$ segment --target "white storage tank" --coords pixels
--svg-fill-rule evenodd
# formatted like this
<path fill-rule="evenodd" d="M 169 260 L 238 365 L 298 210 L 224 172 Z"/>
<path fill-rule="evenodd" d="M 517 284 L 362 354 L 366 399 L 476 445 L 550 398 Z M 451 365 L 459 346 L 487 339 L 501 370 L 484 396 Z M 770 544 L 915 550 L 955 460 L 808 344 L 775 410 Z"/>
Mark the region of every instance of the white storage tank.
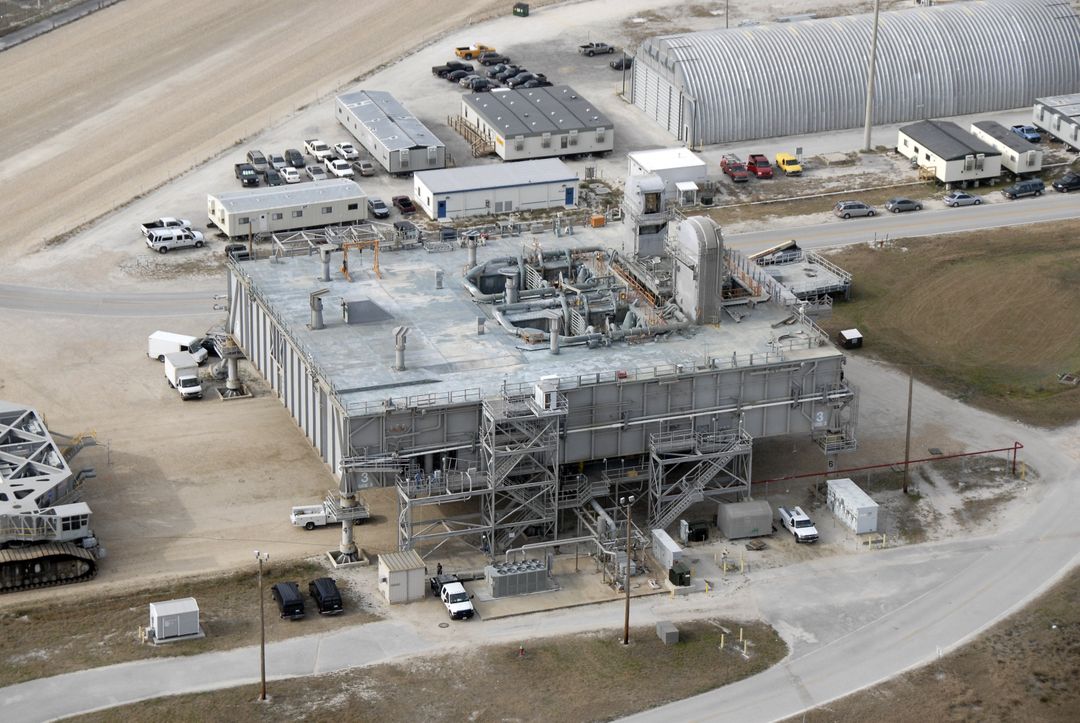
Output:
<path fill-rule="evenodd" d="M 671 569 L 675 563 L 681 561 L 683 549 L 670 537 L 667 532 L 661 529 L 652 529 L 652 549 L 653 555 L 661 565 L 665 571 Z"/>
<path fill-rule="evenodd" d="M 190 597 L 181 599 L 159 602 L 149 603 L 150 623 L 150 628 L 154 641 L 159 641 L 200 634 L 199 609 L 196 599 Z"/>
<path fill-rule="evenodd" d="M 876 532 L 878 525 L 878 504 L 874 501 L 850 479 L 827 480 L 827 506 L 831 510 L 838 520 L 858 534 L 862 534 Z"/>

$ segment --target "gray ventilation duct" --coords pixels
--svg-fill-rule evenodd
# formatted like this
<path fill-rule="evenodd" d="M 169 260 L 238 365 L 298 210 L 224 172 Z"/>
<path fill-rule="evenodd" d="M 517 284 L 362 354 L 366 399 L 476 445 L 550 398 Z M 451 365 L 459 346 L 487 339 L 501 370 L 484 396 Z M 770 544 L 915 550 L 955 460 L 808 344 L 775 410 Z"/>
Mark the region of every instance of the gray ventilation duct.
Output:
<path fill-rule="evenodd" d="M 312 330 L 319 330 L 324 329 L 323 308 L 323 303 L 321 297 L 329 293 L 329 289 L 321 289 L 310 293 L 309 298 L 309 305 L 311 314 L 309 328 Z"/>
<path fill-rule="evenodd" d="M 405 359 L 406 337 L 410 327 L 404 326 L 399 326 L 394 329 L 395 347 L 395 360 L 394 371 L 405 371 Z"/>

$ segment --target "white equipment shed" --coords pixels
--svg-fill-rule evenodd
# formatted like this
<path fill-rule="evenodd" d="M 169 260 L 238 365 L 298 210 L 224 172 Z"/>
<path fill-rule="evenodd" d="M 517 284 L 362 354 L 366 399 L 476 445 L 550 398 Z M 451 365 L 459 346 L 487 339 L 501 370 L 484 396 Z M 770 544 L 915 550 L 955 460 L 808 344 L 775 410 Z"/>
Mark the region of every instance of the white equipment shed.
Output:
<path fill-rule="evenodd" d="M 636 151 L 628 154 L 628 176 L 655 175 L 665 182 L 665 196 L 670 200 L 685 204 L 695 203 L 697 191 L 707 179 L 707 163 L 687 148 L 676 148 Z"/>
<path fill-rule="evenodd" d="M 913 166 L 932 169 L 936 178 L 947 184 L 975 182 L 995 178 L 1001 174 L 1001 152 L 950 121 L 923 120 L 900 128 L 898 132 L 897 152 L 910 160 Z"/>
<path fill-rule="evenodd" d="M 390 604 L 406 603 L 424 599 L 426 592 L 426 568 L 422 559 L 415 550 L 380 554 L 378 565 L 378 585 L 381 592 Z"/>
<path fill-rule="evenodd" d="M 414 174 L 414 196 L 418 204 L 431 218 L 436 220 L 575 206 L 578 177 L 562 160 L 553 158 L 496 165 L 491 164 L 421 172 Z"/>
<path fill-rule="evenodd" d="M 1033 121 L 1035 125 L 1048 134 L 1060 140 L 1073 150 L 1080 149 L 1080 93 L 1042 98 L 1036 98 L 1033 110 Z"/>
<path fill-rule="evenodd" d="M 1021 137 L 996 121 L 979 121 L 971 124 L 970 131 L 976 137 L 999 150 L 1002 154 L 1001 165 L 1017 176 L 1041 172 L 1043 161 L 1043 152 L 1040 147 Z"/>
<path fill-rule="evenodd" d="M 876 533 L 878 524 L 878 504 L 871 499 L 852 479 L 827 480 L 827 506 L 838 520 L 857 534 Z"/>
<path fill-rule="evenodd" d="M 250 234 L 295 230 L 306 228 L 359 223 L 367 219 L 366 193 L 354 182 L 347 179 L 329 180 L 246 190 L 217 194 L 208 194 L 208 214 L 210 223 L 230 237 L 246 236 Z"/>
<path fill-rule="evenodd" d="M 149 631 L 154 641 L 159 642 L 175 638 L 200 636 L 199 608 L 196 600 L 190 597 L 181 599 L 151 603 L 149 605 L 150 622 Z"/>
<path fill-rule="evenodd" d="M 610 152 L 614 146 L 613 121 L 569 86 L 558 85 L 550 87 L 465 94 L 462 99 L 462 118 L 484 140 L 488 142 L 499 157 L 507 161 L 581 154 Z"/>
<path fill-rule="evenodd" d="M 665 530 L 659 529 L 652 529 L 652 552 L 653 556 L 665 571 L 669 570 L 678 562 L 682 560 L 683 549 L 670 536 Z"/>
<path fill-rule="evenodd" d="M 385 170 L 394 174 L 407 174 L 415 171 L 442 168 L 446 166 L 446 149 L 444 144 L 422 123 L 388 92 L 361 90 L 336 96 L 335 113 L 339 121 Z"/>

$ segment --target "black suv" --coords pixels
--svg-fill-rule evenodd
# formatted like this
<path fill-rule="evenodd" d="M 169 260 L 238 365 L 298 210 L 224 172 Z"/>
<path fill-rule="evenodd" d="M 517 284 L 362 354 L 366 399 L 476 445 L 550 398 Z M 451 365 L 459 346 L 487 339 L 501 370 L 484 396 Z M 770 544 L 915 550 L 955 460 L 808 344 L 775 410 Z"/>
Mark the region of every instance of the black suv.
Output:
<path fill-rule="evenodd" d="M 285 151 L 284 156 L 287 164 L 290 166 L 299 170 L 303 170 L 306 165 L 303 154 L 299 150 L 290 148 Z"/>
<path fill-rule="evenodd" d="M 1045 185 L 1042 180 L 1034 179 L 1019 181 L 1001 190 L 1001 192 L 1007 199 L 1014 199 L 1026 196 L 1040 196 L 1045 189 Z"/>
<path fill-rule="evenodd" d="M 278 606 L 283 619 L 297 620 L 303 618 L 305 614 L 303 597 L 296 582 L 283 582 L 272 585 L 272 595 Z"/>
<path fill-rule="evenodd" d="M 309 593 L 316 603 L 319 613 L 325 615 L 334 615 L 343 613 L 342 598 L 333 578 L 324 577 L 313 580 L 309 583 Z"/>
<path fill-rule="evenodd" d="M 1057 191 L 1062 193 L 1066 193 L 1070 191 L 1080 190 L 1080 174 L 1074 172 L 1070 172 L 1052 183 L 1052 187 Z"/>

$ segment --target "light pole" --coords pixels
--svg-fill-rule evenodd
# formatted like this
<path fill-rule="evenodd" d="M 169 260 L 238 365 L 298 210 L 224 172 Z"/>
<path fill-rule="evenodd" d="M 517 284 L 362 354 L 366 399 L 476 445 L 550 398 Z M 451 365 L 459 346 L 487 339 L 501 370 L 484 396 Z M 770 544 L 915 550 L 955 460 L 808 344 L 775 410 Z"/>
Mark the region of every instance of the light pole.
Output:
<path fill-rule="evenodd" d="M 624 584 L 625 598 L 624 631 L 623 644 L 628 645 L 629 637 L 630 593 L 629 581 L 630 577 L 631 549 L 631 507 L 635 500 L 634 495 L 619 499 L 620 504 L 625 506 L 626 522 L 627 531 L 626 540 L 626 554 Z"/>
<path fill-rule="evenodd" d="M 257 549 L 254 554 L 258 562 L 258 591 L 260 607 L 260 666 L 261 688 L 259 701 L 267 701 L 266 685 L 265 662 L 265 618 L 264 599 L 262 583 L 262 578 L 263 562 L 269 560 L 269 553 L 260 553 Z"/>

